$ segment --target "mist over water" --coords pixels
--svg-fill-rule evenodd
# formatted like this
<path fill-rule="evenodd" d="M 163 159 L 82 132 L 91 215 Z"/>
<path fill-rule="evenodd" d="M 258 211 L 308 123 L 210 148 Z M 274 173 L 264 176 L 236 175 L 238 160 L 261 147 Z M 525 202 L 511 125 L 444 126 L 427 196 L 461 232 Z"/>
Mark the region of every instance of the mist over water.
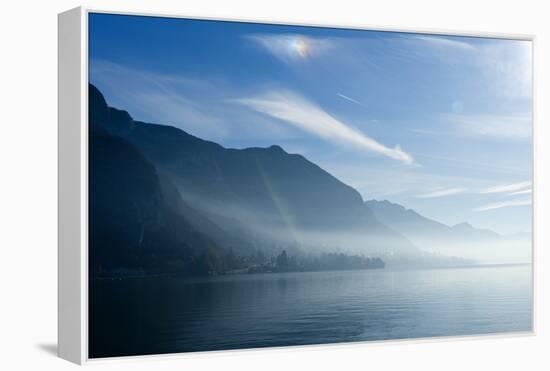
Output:
<path fill-rule="evenodd" d="M 415 225 L 414 220 L 408 225 L 402 221 L 393 225 L 391 219 L 380 215 L 378 210 L 371 216 L 368 209 L 367 216 L 373 218 L 363 223 L 364 215 L 336 227 L 332 226 L 323 228 L 300 225 L 290 207 L 280 200 L 278 212 L 272 213 L 258 210 L 243 202 L 219 202 L 180 188 L 180 195 L 186 202 L 223 226 L 230 226 L 243 232 L 249 240 L 262 240 L 266 255 L 278 254 L 281 249 L 290 249 L 299 254 L 341 253 L 380 257 L 391 267 L 415 268 L 497 264 L 529 264 L 532 259 L 532 243 L 530 234 L 506 236 L 487 230 L 476 229 L 465 223 L 467 230 L 462 233 L 442 224 L 432 221 L 428 222 L 439 224 L 439 228 L 446 228 L 445 233 L 438 230 L 425 229 L 424 224 Z M 387 231 L 400 233 L 403 238 L 392 238 Z M 381 220 L 385 225 L 372 225 L 374 219 L 378 224 Z M 269 250 L 268 246 L 277 248 Z M 372 201 L 366 205 L 372 205 Z"/>
<path fill-rule="evenodd" d="M 468 259 L 475 264 L 479 264 L 483 265 L 490 264 L 529 264 L 532 260 L 532 243 L 530 238 L 510 238 L 502 237 L 501 239 L 484 241 L 471 241 L 466 245 L 452 241 L 447 240 L 413 241 L 422 246 L 424 251 L 452 256 L 460 256 L 461 258 Z"/>
<path fill-rule="evenodd" d="M 531 265 L 412 270 L 378 270 L 280 273 L 272 274 L 230 275 L 204 278 L 91 280 L 90 323 L 92 357 L 231 349 L 430 337 L 486 334 L 532 330 L 532 276 Z"/>

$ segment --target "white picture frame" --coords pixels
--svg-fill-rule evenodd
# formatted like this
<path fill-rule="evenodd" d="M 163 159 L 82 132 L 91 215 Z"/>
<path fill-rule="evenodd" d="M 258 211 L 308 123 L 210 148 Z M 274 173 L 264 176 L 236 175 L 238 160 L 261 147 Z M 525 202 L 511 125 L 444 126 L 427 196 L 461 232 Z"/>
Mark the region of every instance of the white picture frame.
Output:
<path fill-rule="evenodd" d="M 196 18 L 177 14 L 161 14 L 121 11 L 82 7 L 78 7 L 59 14 L 58 23 L 58 134 L 59 171 L 58 264 L 58 353 L 61 358 L 80 365 L 93 361 L 88 356 L 88 302 L 87 298 L 88 276 L 87 264 L 88 248 L 88 97 L 88 14 L 99 13 L 150 16 L 190 19 L 201 19 L 289 25 L 310 26 L 383 31 L 391 31 L 458 36 L 473 36 L 532 41 L 536 50 L 535 35 L 482 33 L 467 31 L 366 27 L 357 28 L 344 25 L 314 24 L 297 24 L 283 20 L 270 22 L 241 19 Z M 477 335 L 472 337 L 503 337 L 534 334 L 534 330 L 526 333 L 487 335 Z M 391 342 L 401 341 L 412 342 L 422 340 L 413 339 L 409 340 L 391 340 Z M 533 237 L 533 260 L 535 255 L 535 243 Z M 174 355 L 156 355 L 153 357 L 165 357 Z M 445 338 L 464 338 L 460 336 L 451 336 Z M 124 358 L 151 357 L 151 356 L 124 357 Z M 535 276 L 533 263 L 533 286 Z M 189 354 L 176 354 L 183 357 Z M 536 199 L 535 188 L 533 196 Z"/>

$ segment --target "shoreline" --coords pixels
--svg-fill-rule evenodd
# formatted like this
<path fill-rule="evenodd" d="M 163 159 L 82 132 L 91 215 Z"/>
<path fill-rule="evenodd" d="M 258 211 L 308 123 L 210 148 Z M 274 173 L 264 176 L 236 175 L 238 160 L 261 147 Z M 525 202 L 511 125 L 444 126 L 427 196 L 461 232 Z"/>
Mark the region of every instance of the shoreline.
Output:
<path fill-rule="evenodd" d="M 348 269 L 307 270 L 270 271 L 260 272 L 250 272 L 226 273 L 214 275 L 198 276 L 188 275 L 180 273 L 166 273 L 150 274 L 128 275 L 116 275 L 97 277 L 90 276 L 88 282 L 97 281 L 109 281 L 154 278 L 177 278 L 200 279 L 205 279 L 217 277 L 232 276 L 241 276 L 260 275 L 271 274 L 275 275 L 283 273 L 310 273 L 325 272 L 378 271 L 382 270 L 388 272 L 400 272 L 411 271 L 434 270 L 459 269 L 494 268 L 507 268 L 532 266 L 532 263 L 504 263 L 500 264 L 480 264 L 440 267 L 402 268 L 391 268 L 386 267 L 382 268 Z"/>

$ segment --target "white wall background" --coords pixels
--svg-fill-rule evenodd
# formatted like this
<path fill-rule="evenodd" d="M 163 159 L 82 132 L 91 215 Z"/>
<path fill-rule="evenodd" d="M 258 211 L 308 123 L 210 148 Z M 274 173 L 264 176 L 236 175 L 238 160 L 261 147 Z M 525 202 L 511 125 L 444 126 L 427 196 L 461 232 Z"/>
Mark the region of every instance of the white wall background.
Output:
<path fill-rule="evenodd" d="M 409 342 L 263 351 L 251 351 L 195 355 L 189 357 L 120 361 L 90 366 L 102 370 L 177 370 L 190 369 L 257 370 L 306 369 L 311 370 L 358 369 L 485 370 L 548 370 L 550 366 L 550 291 L 547 287 L 550 282 L 549 226 L 550 221 L 548 161 L 550 157 L 550 130 L 547 124 L 550 112 L 550 23 L 544 1 L 523 0 L 514 2 L 469 0 L 362 1 L 342 0 L 321 2 L 292 0 L 250 1 L 243 0 L 129 1 L 20 1 L 3 2 L 0 26 L 0 102 L 0 370 L 63 370 L 77 367 L 54 356 L 56 340 L 56 281 L 57 129 L 56 125 L 57 67 L 57 13 L 79 5 L 215 17 L 361 26 L 377 26 L 491 32 L 536 34 L 535 80 L 537 99 L 535 196 L 536 200 L 536 336 L 500 339 L 450 340 L 435 342 Z"/>

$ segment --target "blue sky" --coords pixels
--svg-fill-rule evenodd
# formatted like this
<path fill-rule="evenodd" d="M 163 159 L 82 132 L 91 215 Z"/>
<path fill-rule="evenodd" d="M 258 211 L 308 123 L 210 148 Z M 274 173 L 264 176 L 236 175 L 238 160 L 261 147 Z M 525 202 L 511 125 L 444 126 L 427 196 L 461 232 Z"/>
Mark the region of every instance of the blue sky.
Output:
<path fill-rule="evenodd" d="M 110 105 L 126 110 L 137 120 L 176 126 L 192 134 L 233 148 L 281 146 L 288 152 L 302 154 L 360 192 L 364 199 L 386 199 L 414 209 L 424 215 L 451 225 L 464 221 L 502 233 L 529 231 L 531 227 L 532 130 L 531 63 L 531 43 L 527 41 L 336 29 L 98 14 L 91 14 L 89 29 L 90 81 L 104 93 Z"/>

